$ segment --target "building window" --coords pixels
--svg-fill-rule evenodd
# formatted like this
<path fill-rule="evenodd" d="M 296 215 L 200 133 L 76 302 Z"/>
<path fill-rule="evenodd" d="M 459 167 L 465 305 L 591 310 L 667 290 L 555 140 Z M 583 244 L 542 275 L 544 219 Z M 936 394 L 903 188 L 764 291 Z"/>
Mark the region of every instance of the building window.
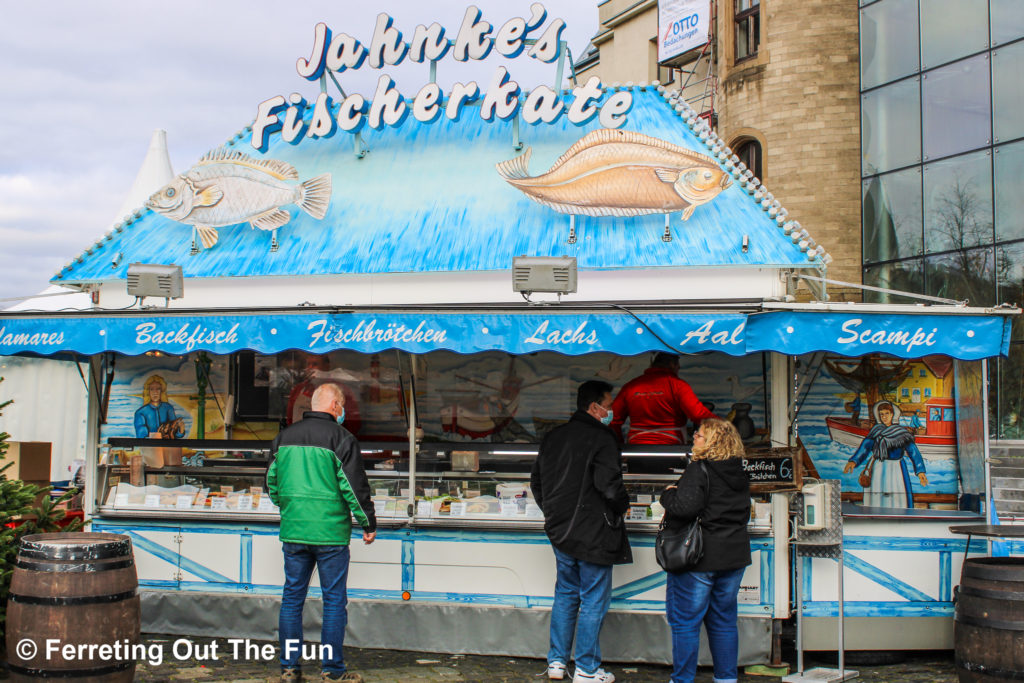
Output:
<path fill-rule="evenodd" d="M 907 397 L 909 397 L 910 393 L 909 389 L 907 388 L 902 388 L 902 396 L 906 398 Z"/>
<path fill-rule="evenodd" d="M 760 25 L 759 8 L 760 0 L 734 0 L 735 46 L 735 62 L 739 62 L 757 55 L 759 43 Z"/>
<path fill-rule="evenodd" d="M 658 82 L 663 85 L 674 83 L 675 79 L 675 69 L 674 67 L 659 65 L 658 68 Z"/>
<path fill-rule="evenodd" d="M 760 143 L 756 139 L 746 138 L 736 142 L 733 146 L 734 152 L 739 158 L 753 173 L 758 179 L 763 180 L 762 169 L 762 151 Z"/>
<path fill-rule="evenodd" d="M 922 218 L 922 174 L 920 166 L 874 177 L 864 181 L 862 186 L 863 258 L 866 264 L 916 256 L 921 254 L 923 229 Z"/>

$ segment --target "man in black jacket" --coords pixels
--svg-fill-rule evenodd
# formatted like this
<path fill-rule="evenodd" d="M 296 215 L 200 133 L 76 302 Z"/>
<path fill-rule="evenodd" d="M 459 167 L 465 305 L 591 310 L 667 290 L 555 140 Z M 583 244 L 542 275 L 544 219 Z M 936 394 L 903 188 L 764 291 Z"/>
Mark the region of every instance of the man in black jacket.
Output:
<path fill-rule="evenodd" d="M 577 410 L 568 423 L 555 429 L 543 440 L 531 474 L 531 490 L 545 517 L 545 530 L 554 549 L 557 574 L 551 618 L 548 678 L 555 680 L 564 679 L 575 636 L 576 662 L 574 682 L 612 683 L 614 676 L 600 668 L 599 634 L 611 597 L 612 565 L 633 562 L 623 520 L 630 503 L 622 478 L 619 445 L 607 425 L 611 422 L 612 386 L 602 381 L 589 381 L 580 385 L 577 396 Z"/>

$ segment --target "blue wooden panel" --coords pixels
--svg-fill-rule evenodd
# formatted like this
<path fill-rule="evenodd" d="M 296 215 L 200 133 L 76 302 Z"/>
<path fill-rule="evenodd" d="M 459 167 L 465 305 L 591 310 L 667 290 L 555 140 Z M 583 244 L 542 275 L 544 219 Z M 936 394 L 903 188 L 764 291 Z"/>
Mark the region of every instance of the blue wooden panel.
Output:
<path fill-rule="evenodd" d="M 333 195 L 326 217 L 319 221 L 290 204 L 283 207 L 293 218 L 279 230 L 280 251 L 270 252 L 271 235 L 242 224 L 221 228 L 219 244 L 190 256 L 192 228 L 144 209 L 141 217 L 86 252 L 54 279 L 60 282 L 124 280 L 128 263 L 180 263 L 187 277 L 228 277 L 444 271 L 509 270 L 514 255 L 576 256 L 582 269 L 654 268 L 709 265 L 782 266 L 808 265 L 806 257 L 736 182 L 708 203 L 698 206 L 689 221 L 681 221 L 678 213 L 671 216 L 674 240 L 663 242 L 664 216 L 576 218 L 577 243 L 568 245 L 569 217 L 534 202 L 500 178 L 494 165 L 520 154 L 512 147 L 512 122 L 485 122 L 473 112 L 460 120 L 421 124 L 409 117 L 400 127 L 362 131 L 370 153 L 357 160 L 348 134 L 290 145 L 274 134 L 265 155 L 254 151 L 246 138 L 230 140 L 225 147 L 256 157 L 284 161 L 296 167 L 301 182 L 326 172 L 332 175 Z M 656 91 L 633 89 L 634 103 L 625 128 L 706 154 L 710 152 Z M 563 119 L 552 125 L 522 126 L 522 140 L 533 150 L 529 170 L 534 176 L 542 173 L 583 135 L 600 127 L 596 121 L 579 128 Z M 743 235 L 749 236 L 747 252 L 742 251 Z"/>
<path fill-rule="evenodd" d="M 659 571 L 655 573 L 613 588 L 612 593 L 612 599 L 624 600 L 646 592 L 658 587 L 666 584 L 666 576 L 664 572 Z"/>
<path fill-rule="evenodd" d="M 774 596 L 774 579 L 773 564 L 774 554 L 773 550 L 763 549 L 760 552 L 760 575 L 761 579 L 760 590 L 760 600 L 761 604 L 771 604 Z"/>
<path fill-rule="evenodd" d="M 242 583 L 247 584 L 252 584 L 252 534 L 248 533 L 241 534 L 240 561 L 240 571 L 239 575 Z"/>
<path fill-rule="evenodd" d="M 253 535 L 277 535 L 277 525 L 209 525 L 171 522 L 113 523 L 96 520 L 96 530 L 130 535 L 138 550 L 151 553 L 203 579 L 199 581 L 173 581 L 140 580 L 140 586 L 151 589 L 192 591 L 243 592 L 265 595 L 280 595 L 280 585 L 252 584 Z M 417 591 L 415 541 L 546 545 L 550 542 L 541 531 L 500 531 L 457 529 L 380 529 L 378 539 L 401 540 L 401 588 L 397 590 L 349 588 L 350 598 L 400 601 L 404 591 L 410 591 L 412 601 L 499 605 L 523 608 L 551 606 L 551 596 L 427 591 Z M 139 536 L 145 530 L 168 532 L 221 534 L 240 537 L 240 581 L 236 582 L 187 558 L 180 557 L 177 551 Z M 660 570 L 615 588 L 612 597 L 612 608 L 646 611 L 664 611 L 664 600 L 635 599 L 637 596 L 665 584 L 665 573 Z M 739 613 L 748 616 L 770 616 L 773 580 L 771 559 L 773 551 L 771 539 L 759 538 L 751 541 L 751 551 L 760 552 L 758 567 L 760 572 L 761 598 L 759 604 L 740 604 Z M 653 546 L 654 538 L 651 534 L 633 534 L 630 540 L 634 548 Z M 310 586 L 309 593 L 311 597 L 321 597 L 320 588 Z"/>
<path fill-rule="evenodd" d="M 848 616 L 900 617 L 953 616 L 952 587 L 960 578 L 952 573 L 954 554 L 958 554 L 957 561 L 962 560 L 967 542 L 967 538 L 908 538 L 881 536 L 845 536 L 844 541 L 844 558 L 845 566 L 890 591 L 904 597 L 907 601 L 846 601 L 844 613 Z M 850 550 L 862 550 L 928 553 L 933 555 L 938 567 L 937 597 L 933 598 L 895 575 L 861 559 Z M 804 608 L 806 616 L 835 616 L 838 609 L 836 601 L 813 601 L 812 593 L 811 558 L 802 558 Z M 976 556 L 989 554 L 985 539 L 973 538 L 969 551 Z M 1017 541 L 1010 543 L 1013 554 L 1024 554 L 1024 543 Z M 911 566 L 906 571 L 914 571 Z"/>
<path fill-rule="evenodd" d="M 952 591 L 951 587 L 952 581 L 952 552 L 940 552 L 939 601 L 944 602 L 949 602 L 952 598 Z"/>
<path fill-rule="evenodd" d="M 905 598 L 909 601 L 926 602 L 934 599 L 893 575 L 865 561 L 850 553 L 844 553 L 844 565 L 879 585 Z"/>
<path fill-rule="evenodd" d="M 168 548 L 143 537 L 134 531 L 128 530 L 127 534 L 132 538 L 133 547 L 137 550 L 142 550 L 154 555 L 172 564 L 209 582 L 228 583 L 235 584 L 231 579 L 200 564 L 192 559 L 181 556 L 176 550 Z"/>
<path fill-rule="evenodd" d="M 931 602 L 909 602 L 895 601 L 891 602 L 877 601 L 845 601 L 844 606 L 844 613 L 846 617 L 953 617 L 953 603 Z M 804 616 L 811 617 L 835 617 L 838 613 L 838 603 L 834 601 L 804 602 Z"/>
<path fill-rule="evenodd" d="M 414 541 L 407 539 L 403 539 L 401 546 L 402 576 L 402 591 L 412 591 L 415 587 L 415 545 Z"/>

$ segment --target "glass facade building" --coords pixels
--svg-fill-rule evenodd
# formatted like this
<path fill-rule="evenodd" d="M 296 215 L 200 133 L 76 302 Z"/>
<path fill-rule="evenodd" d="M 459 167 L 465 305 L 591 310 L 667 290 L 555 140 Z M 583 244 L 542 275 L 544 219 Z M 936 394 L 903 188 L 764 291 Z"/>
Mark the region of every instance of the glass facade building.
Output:
<path fill-rule="evenodd" d="M 1024 83 L 1024 0 L 860 0 L 862 255 L 864 284 L 937 296 L 985 307 L 1004 302 L 1024 305 Z M 1017 320 L 1009 357 L 992 364 L 992 437 L 1024 439 L 1024 321 Z M 885 301 L 889 295 L 865 292 L 865 301 Z"/>

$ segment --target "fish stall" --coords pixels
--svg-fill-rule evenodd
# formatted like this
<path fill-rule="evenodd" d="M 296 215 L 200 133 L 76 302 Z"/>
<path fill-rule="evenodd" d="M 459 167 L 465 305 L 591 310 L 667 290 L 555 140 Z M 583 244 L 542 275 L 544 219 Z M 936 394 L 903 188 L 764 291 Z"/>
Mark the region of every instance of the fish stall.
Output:
<path fill-rule="evenodd" d="M 427 26 L 364 44 L 321 23 L 296 69 L 313 95 L 270 98 L 255 106 L 255 120 L 204 156 L 57 274 L 53 282 L 92 292 L 93 308 L 76 312 L 0 312 L 0 353 L 77 359 L 90 384 L 87 508 L 93 530 L 130 535 L 134 546 L 145 631 L 274 639 L 283 577 L 277 510 L 265 492 L 270 440 L 307 409 L 315 386 L 331 380 L 345 387 L 347 428 L 360 439 L 380 530 L 372 547 L 354 541 L 349 587 L 352 646 L 544 656 L 555 563 L 528 479 L 543 434 L 571 416 L 578 383 L 601 377 L 617 389 L 646 369 L 654 351 L 682 354 L 681 375 L 711 410 L 734 421 L 744 438 L 752 484 L 751 564 L 740 589 L 741 663 L 779 660 L 781 624 L 793 614 L 792 506 L 805 481 L 834 478 L 842 481 L 850 648 L 948 647 L 953 583 L 967 547 L 947 531 L 950 520 L 978 518 L 984 497 L 984 361 L 1008 351 L 1010 307 L 827 303 L 822 284 L 831 258 L 678 95 L 660 84 L 576 83 L 560 37 L 565 24 L 535 6 L 530 17 L 493 17 L 494 39 L 461 35 L 482 17 L 472 6 L 453 41 Z M 664 615 L 665 577 L 653 558 L 661 489 L 674 481 L 689 447 L 686 433 L 678 446 L 623 445 L 624 476 L 632 503 L 626 519 L 635 560 L 615 569 L 612 608 L 602 634 L 605 660 L 669 662 L 670 642 Z M 552 65 L 555 86 L 522 91 L 503 65 L 484 89 L 472 81 L 442 93 L 435 70 L 484 57 L 491 48 L 510 59 L 522 54 Z M 834 563 L 800 557 L 806 618 L 835 620 Z M 421 63 L 430 76 L 415 96 L 400 92 L 386 70 L 404 60 Z M 342 91 L 338 77 L 359 66 L 382 72 L 372 98 Z M 805 287 L 815 301 L 796 302 Z"/>

